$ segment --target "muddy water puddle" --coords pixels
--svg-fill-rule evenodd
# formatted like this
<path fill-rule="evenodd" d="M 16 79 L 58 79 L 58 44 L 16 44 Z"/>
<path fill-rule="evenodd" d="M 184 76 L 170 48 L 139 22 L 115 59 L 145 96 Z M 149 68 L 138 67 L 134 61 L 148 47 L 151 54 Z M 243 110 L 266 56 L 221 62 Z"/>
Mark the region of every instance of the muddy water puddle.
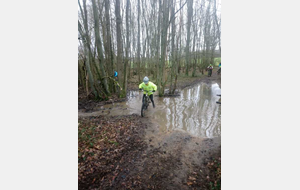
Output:
<path fill-rule="evenodd" d="M 211 138 L 214 137 L 221 136 L 221 106 L 215 102 L 220 100 L 220 98 L 217 94 L 221 94 L 221 90 L 217 83 L 211 84 L 201 83 L 192 87 L 183 89 L 178 97 L 160 97 L 156 96 L 157 92 L 154 95 L 154 101 L 157 108 L 153 108 L 151 103 L 146 112 L 146 117 L 151 121 L 157 124 L 160 126 L 159 130 L 163 132 L 174 130 L 184 130 L 194 136 Z M 103 106 L 100 107 L 99 110 L 88 114 L 91 115 L 123 115 L 136 113 L 140 115 L 142 102 L 142 92 L 134 91 L 130 91 L 128 94 L 128 100 L 125 102 L 116 103 Z M 86 113 L 81 113 L 82 117 Z"/>

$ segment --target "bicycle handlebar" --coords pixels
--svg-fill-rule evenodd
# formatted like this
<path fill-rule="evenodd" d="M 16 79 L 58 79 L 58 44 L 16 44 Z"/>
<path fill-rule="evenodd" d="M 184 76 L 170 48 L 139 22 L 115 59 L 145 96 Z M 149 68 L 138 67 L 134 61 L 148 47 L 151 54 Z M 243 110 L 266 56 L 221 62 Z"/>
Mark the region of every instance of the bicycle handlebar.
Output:
<path fill-rule="evenodd" d="M 156 92 L 154 91 L 148 91 L 143 89 L 139 89 L 146 92 Z"/>

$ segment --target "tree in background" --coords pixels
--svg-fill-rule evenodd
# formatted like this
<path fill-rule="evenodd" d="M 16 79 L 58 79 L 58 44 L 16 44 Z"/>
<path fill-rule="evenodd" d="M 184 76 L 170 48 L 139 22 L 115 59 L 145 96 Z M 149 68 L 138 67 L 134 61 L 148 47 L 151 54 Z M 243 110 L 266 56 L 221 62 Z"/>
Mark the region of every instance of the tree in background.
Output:
<path fill-rule="evenodd" d="M 195 78 L 197 69 L 202 73 L 209 63 L 214 63 L 216 55 L 216 47 L 221 53 L 221 20 L 219 11 L 219 4 L 218 0 L 203 0 L 199 1 L 187 0 L 155 0 L 151 1 L 141 0 L 129 0 L 123 1 L 117 0 L 113 1 L 109 0 L 78 0 L 78 34 L 79 38 L 78 49 L 78 81 L 88 95 L 92 93 L 97 99 L 106 99 L 112 94 L 118 93 L 119 97 L 125 97 L 127 92 L 127 83 L 130 82 L 140 83 L 144 75 L 151 77 L 149 78 L 158 85 L 158 92 L 160 96 L 164 95 L 165 88 L 169 88 L 169 93 L 174 95 L 177 85 L 177 79 L 179 75 L 189 75 L 190 70 Z M 114 71 L 118 71 L 118 82 L 112 77 Z M 166 87 L 168 81 L 170 86 Z M 120 92 L 115 90 L 120 88 Z"/>

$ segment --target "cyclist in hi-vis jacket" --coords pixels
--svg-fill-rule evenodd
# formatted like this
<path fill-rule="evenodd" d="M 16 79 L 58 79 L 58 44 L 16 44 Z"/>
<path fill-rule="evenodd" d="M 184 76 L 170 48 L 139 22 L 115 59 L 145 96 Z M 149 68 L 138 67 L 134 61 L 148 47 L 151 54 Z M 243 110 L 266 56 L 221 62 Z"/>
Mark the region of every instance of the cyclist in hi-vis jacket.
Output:
<path fill-rule="evenodd" d="M 155 108 L 155 106 L 153 98 L 153 91 L 154 93 L 157 89 L 157 87 L 154 83 L 150 82 L 148 77 L 146 75 L 144 79 L 143 80 L 143 84 L 142 82 L 139 86 L 139 90 L 142 90 L 143 88 L 144 92 L 143 99 L 144 100 L 145 95 L 147 92 L 153 105 L 153 108 Z"/>

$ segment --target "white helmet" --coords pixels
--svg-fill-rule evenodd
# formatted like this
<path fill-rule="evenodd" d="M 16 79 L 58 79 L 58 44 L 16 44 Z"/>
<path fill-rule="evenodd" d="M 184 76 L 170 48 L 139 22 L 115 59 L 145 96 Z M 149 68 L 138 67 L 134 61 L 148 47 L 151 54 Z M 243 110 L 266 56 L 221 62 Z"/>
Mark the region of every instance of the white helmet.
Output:
<path fill-rule="evenodd" d="M 149 81 L 149 79 L 146 75 L 143 80 L 143 81 L 146 85 Z"/>

